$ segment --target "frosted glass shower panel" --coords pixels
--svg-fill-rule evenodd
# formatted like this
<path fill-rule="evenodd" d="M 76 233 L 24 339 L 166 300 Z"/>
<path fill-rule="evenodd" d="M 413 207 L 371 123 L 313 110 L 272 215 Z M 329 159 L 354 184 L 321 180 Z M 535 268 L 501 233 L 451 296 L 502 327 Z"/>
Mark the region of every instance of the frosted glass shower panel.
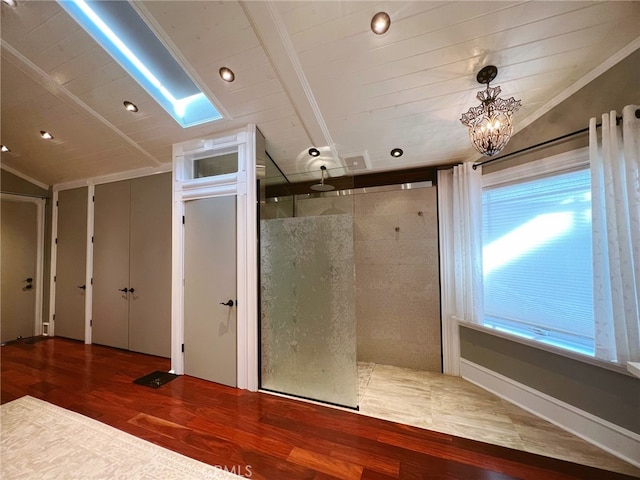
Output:
<path fill-rule="evenodd" d="M 261 322 L 262 388 L 355 408 L 358 396 L 357 385 L 353 218 L 351 214 L 265 220 L 261 221 L 261 293 L 262 317 Z"/>

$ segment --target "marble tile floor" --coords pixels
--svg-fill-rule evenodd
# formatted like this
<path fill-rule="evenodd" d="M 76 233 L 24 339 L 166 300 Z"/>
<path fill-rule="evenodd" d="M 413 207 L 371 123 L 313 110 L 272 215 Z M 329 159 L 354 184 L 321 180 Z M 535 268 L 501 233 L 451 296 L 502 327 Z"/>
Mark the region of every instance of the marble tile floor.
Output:
<path fill-rule="evenodd" d="M 359 386 L 359 405 L 361 414 L 481 441 L 639 477 L 640 469 L 547 422 L 459 377 L 446 376 L 442 374 L 371 363 L 358 362 Z"/>

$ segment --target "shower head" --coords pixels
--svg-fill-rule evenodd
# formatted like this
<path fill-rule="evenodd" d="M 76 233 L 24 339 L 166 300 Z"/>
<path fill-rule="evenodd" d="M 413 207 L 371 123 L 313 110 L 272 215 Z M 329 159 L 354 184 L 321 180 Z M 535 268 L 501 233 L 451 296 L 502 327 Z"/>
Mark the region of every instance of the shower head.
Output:
<path fill-rule="evenodd" d="M 334 190 L 336 188 L 332 185 L 320 183 L 319 184 L 315 184 L 310 187 L 312 190 L 320 192 L 325 192 Z"/>
<path fill-rule="evenodd" d="M 329 185 L 324 183 L 325 179 L 325 174 L 326 168 L 323 164 L 320 168 L 321 170 L 321 182 L 317 184 L 311 185 L 311 189 L 315 191 L 321 192 L 325 192 L 334 190 L 336 188 L 332 185 Z"/>

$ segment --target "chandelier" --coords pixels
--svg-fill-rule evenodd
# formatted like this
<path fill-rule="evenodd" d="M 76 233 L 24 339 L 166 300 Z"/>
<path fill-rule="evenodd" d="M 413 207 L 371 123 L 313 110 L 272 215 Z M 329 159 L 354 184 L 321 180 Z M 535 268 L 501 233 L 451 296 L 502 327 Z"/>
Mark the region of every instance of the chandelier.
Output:
<path fill-rule="evenodd" d="M 486 156 L 492 156 L 500 152 L 508 142 L 513 132 L 512 117 L 514 112 L 521 108 L 521 101 L 512 97 L 506 100 L 497 97 L 501 91 L 500 87 L 489 87 L 489 83 L 497 76 L 497 67 L 490 65 L 479 70 L 476 78 L 478 83 L 486 84 L 486 89 L 478 92 L 477 98 L 482 104 L 476 107 L 471 107 L 467 113 L 462 114 L 461 123 L 468 127 L 470 140 L 477 151 Z"/>

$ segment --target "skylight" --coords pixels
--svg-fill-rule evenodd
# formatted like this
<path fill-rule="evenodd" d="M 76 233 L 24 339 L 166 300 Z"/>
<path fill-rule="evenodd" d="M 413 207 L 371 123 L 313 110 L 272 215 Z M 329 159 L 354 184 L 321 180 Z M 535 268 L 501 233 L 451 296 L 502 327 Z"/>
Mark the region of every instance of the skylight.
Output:
<path fill-rule="evenodd" d="M 127 1 L 58 0 L 58 2 L 77 23 L 86 31 L 177 121 L 184 128 L 224 118 L 211 102 L 184 71 L 132 6 Z"/>

